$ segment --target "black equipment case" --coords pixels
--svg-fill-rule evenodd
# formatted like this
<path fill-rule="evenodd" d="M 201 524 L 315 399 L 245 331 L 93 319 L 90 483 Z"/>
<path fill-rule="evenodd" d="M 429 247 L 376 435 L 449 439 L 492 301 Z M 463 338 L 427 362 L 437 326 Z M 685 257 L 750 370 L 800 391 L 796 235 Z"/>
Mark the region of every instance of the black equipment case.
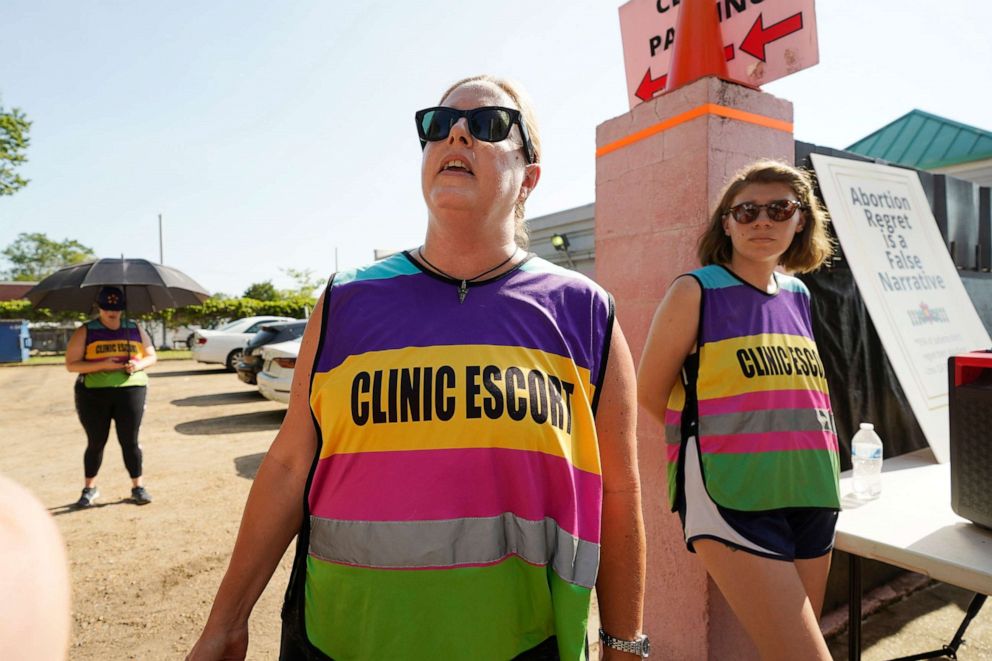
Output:
<path fill-rule="evenodd" d="M 949 405 L 951 498 L 952 508 L 958 515 L 986 528 L 992 528 L 992 350 L 949 356 Z"/>

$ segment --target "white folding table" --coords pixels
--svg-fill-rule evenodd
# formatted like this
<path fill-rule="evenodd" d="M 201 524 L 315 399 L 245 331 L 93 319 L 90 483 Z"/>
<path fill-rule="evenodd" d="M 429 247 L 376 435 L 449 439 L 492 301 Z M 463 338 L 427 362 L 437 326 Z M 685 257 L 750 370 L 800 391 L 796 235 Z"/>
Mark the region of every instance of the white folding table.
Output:
<path fill-rule="evenodd" d="M 849 660 L 860 660 L 861 634 L 861 558 L 869 558 L 925 575 L 936 580 L 958 586 L 977 593 L 965 619 L 951 644 L 955 651 L 965 627 L 981 606 L 986 595 L 992 594 L 992 532 L 956 515 L 951 509 L 950 464 L 937 464 L 927 449 L 883 461 L 882 492 L 878 499 L 862 502 L 854 497 L 850 470 L 841 475 L 842 511 L 838 519 L 835 548 L 850 554 L 849 613 Z M 923 653 L 906 659 L 932 658 Z M 948 645 L 939 654 L 947 653 Z"/>

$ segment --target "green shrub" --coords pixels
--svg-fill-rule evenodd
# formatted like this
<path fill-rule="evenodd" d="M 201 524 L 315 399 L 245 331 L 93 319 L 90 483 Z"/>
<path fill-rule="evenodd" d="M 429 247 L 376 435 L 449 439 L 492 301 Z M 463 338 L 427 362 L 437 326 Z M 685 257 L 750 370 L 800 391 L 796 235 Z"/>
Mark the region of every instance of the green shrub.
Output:
<path fill-rule="evenodd" d="M 21 300 L 0 301 L 0 319 L 23 319 L 33 322 L 63 322 L 82 321 L 86 319 L 86 315 L 78 312 L 54 312 L 45 308 L 34 308 L 28 300 L 20 299 Z"/>
<path fill-rule="evenodd" d="M 175 328 L 185 325 L 211 326 L 221 321 L 251 316 L 267 315 L 303 318 L 312 312 L 315 302 L 314 298 L 298 295 L 287 298 L 271 301 L 261 301 L 249 298 L 227 299 L 211 298 L 200 305 L 140 315 L 136 318 L 146 321 L 155 321 L 164 320 L 168 327 Z M 29 301 L 23 300 L 0 301 L 0 319 L 25 319 L 31 322 L 62 322 L 85 321 L 89 316 L 80 312 L 53 312 L 45 308 L 35 308 Z"/>

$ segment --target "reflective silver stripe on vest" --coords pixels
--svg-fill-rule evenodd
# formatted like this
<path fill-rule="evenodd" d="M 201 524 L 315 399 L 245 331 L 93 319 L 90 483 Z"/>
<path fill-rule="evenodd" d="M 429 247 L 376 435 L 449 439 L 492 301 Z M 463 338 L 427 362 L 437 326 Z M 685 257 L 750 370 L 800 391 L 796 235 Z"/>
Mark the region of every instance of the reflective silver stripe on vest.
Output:
<path fill-rule="evenodd" d="M 326 561 L 382 569 L 449 568 L 460 566 L 492 564 L 514 553 L 530 564 L 543 565 L 551 564 L 557 575 L 565 581 L 587 588 L 594 587 L 599 563 L 599 544 L 579 539 L 561 529 L 552 518 L 534 522 L 506 513 L 495 517 L 467 518 L 435 521 L 379 522 L 328 519 L 311 516 L 309 554 Z"/>
<path fill-rule="evenodd" d="M 832 417 L 817 409 L 780 409 L 762 410 L 703 416 L 700 421 L 700 430 L 703 435 L 709 436 L 748 433 L 762 433 L 772 430 L 797 432 L 802 431 L 828 432 L 835 433 Z"/>

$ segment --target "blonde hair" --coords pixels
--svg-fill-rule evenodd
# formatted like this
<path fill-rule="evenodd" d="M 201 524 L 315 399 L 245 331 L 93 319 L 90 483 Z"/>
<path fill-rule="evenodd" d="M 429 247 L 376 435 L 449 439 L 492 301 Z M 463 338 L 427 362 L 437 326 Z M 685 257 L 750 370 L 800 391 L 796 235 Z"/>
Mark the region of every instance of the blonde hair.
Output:
<path fill-rule="evenodd" d="M 453 83 L 441 96 L 440 104 L 456 89 L 467 84 L 480 82 L 490 84 L 500 89 L 510 97 L 521 114 L 521 118 L 525 125 L 533 148 L 534 163 L 539 163 L 541 154 L 541 139 L 534 111 L 528 95 L 520 84 L 509 79 L 483 74 L 465 78 Z M 525 222 L 525 201 L 519 201 L 515 205 L 514 212 L 515 222 L 514 233 L 516 244 L 525 249 L 529 246 L 529 238 Z"/>
<path fill-rule="evenodd" d="M 801 212 L 806 221 L 803 229 L 796 233 L 789 247 L 780 258 L 779 264 L 789 271 L 803 273 L 815 271 L 833 254 L 834 244 L 827 231 L 828 215 L 814 194 L 812 176 L 809 172 L 778 161 L 763 159 L 746 166 L 731 177 L 722 191 L 719 202 L 712 212 L 708 226 L 699 239 L 697 255 L 702 265 L 730 263 L 733 252 L 732 240 L 724 233 L 723 220 L 732 201 L 747 186 L 753 184 L 783 183 L 790 186 L 803 207 Z"/>

